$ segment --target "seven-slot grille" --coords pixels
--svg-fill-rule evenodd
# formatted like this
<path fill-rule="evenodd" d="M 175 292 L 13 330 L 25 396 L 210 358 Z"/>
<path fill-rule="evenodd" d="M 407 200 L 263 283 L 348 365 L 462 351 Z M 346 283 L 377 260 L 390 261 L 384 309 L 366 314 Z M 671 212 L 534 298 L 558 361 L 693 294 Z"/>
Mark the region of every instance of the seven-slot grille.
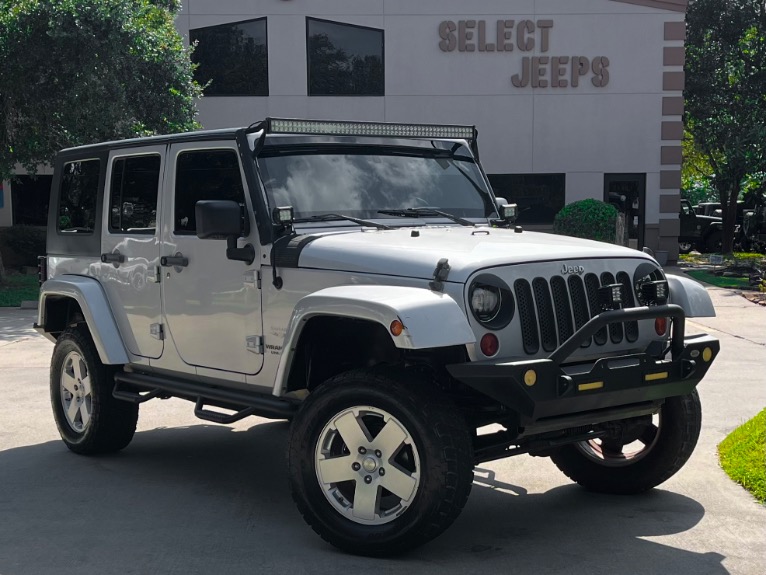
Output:
<path fill-rule="evenodd" d="M 598 276 L 590 272 L 583 277 L 572 275 L 567 278 L 556 276 L 549 279 L 538 277 L 530 282 L 524 279 L 515 280 L 513 287 L 517 302 L 523 346 L 526 353 L 532 355 L 539 351 L 552 352 L 600 311 L 598 289 L 603 285 L 618 283 L 622 285 L 624 308 L 632 308 L 636 305 L 630 276 L 625 272 L 611 273 L 605 272 Z M 600 346 L 610 341 L 617 344 L 625 340 L 630 343 L 635 342 L 639 336 L 638 324 L 635 320 L 611 325 L 603 328 L 583 343 L 582 348 L 594 344 Z"/>

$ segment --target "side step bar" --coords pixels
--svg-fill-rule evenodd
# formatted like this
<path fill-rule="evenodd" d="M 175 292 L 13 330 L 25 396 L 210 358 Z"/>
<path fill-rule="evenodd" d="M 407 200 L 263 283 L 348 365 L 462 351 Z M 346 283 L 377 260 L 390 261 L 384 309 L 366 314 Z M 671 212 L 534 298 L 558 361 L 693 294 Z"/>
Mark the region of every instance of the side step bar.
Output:
<path fill-rule="evenodd" d="M 274 419 L 291 419 L 299 407 L 299 403 L 260 393 L 203 385 L 198 383 L 152 375 L 122 372 L 115 374 L 115 384 L 112 395 L 118 399 L 135 403 L 142 403 L 157 397 L 178 397 L 195 403 L 195 415 L 199 418 L 217 423 L 231 423 L 252 415 Z M 205 409 L 206 405 L 235 411 L 231 414 Z"/>

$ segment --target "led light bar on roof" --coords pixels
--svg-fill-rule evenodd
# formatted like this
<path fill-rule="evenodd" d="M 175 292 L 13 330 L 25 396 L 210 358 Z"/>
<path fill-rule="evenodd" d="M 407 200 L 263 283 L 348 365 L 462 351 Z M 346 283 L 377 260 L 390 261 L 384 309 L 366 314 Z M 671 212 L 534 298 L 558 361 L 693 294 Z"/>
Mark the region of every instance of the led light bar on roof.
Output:
<path fill-rule="evenodd" d="M 269 118 L 268 123 L 268 133 L 319 135 L 337 135 L 360 136 L 430 138 L 463 139 L 471 141 L 475 138 L 476 131 L 473 126 L 445 125 L 411 124 L 362 122 L 283 119 Z"/>

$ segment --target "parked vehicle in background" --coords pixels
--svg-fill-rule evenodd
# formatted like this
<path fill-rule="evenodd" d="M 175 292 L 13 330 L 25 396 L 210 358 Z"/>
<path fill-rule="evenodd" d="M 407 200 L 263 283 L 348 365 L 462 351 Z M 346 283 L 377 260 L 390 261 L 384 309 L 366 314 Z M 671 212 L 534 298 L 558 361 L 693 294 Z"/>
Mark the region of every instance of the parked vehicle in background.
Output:
<path fill-rule="evenodd" d="M 695 249 L 701 253 L 711 253 L 720 252 L 722 243 L 722 218 L 698 214 L 688 200 L 681 199 L 679 218 L 680 219 L 679 250 L 680 254 L 686 254 Z M 706 204 L 711 207 L 714 204 Z"/>
<path fill-rule="evenodd" d="M 113 142 L 64 150 L 56 158 L 37 328 L 54 342 L 49 393 L 59 433 L 69 450 L 88 455 L 118 451 L 131 443 L 141 402 L 174 396 L 191 401 L 198 418 L 225 425 L 252 415 L 291 420 L 288 461 L 293 498 L 305 519 L 327 542 L 352 553 L 375 555 L 398 553 L 436 537 L 456 519 L 469 497 L 475 464 L 521 454 L 548 456 L 571 480 L 598 492 L 630 494 L 652 489 L 676 473 L 690 457 L 700 433 L 701 409 L 696 388 L 719 351 L 718 340 L 707 335 L 685 335 L 685 318 L 716 314 L 705 289 L 689 279 L 666 275 L 655 259 L 642 252 L 610 244 L 528 231 L 514 225 L 516 207 L 494 196 L 478 160 L 475 127 L 269 119 L 249 127 Z"/>
<path fill-rule="evenodd" d="M 743 249 L 750 251 L 757 251 L 762 253 L 766 253 L 766 205 L 760 204 L 753 209 L 745 211 L 743 226 L 742 225 Z"/>

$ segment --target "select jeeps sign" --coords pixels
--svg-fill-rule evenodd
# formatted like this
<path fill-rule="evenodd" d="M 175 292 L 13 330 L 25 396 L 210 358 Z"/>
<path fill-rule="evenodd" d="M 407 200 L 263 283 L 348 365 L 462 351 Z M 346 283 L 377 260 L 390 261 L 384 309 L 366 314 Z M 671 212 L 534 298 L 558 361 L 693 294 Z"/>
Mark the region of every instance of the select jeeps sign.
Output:
<path fill-rule="evenodd" d="M 446 20 L 439 23 L 440 49 L 445 52 L 452 52 L 456 50 L 460 52 L 531 52 L 538 48 L 541 54 L 548 53 L 555 22 L 551 19 L 525 20 L 502 19 L 497 21 L 479 20 Z M 596 87 L 605 87 L 609 81 L 609 59 L 604 56 L 591 57 L 576 55 L 542 55 L 538 56 L 521 56 L 520 61 L 520 70 L 510 78 L 515 88 L 557 88 L 578 87 L 581 82 L 589 80 Z"/>

